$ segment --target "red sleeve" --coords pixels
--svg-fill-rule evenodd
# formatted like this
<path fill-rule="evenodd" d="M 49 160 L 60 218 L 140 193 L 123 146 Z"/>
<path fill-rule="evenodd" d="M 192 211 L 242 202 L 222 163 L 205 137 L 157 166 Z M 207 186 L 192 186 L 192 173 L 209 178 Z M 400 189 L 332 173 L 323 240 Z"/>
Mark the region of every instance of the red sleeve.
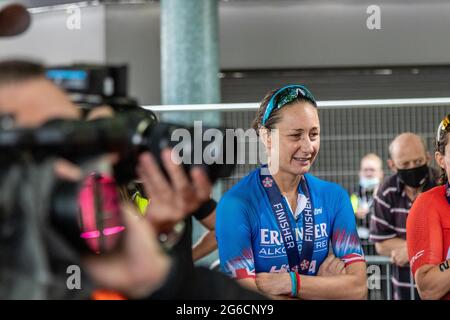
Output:
<path fill-rule="evenodd" d="M 442 262 L 443 242 L 442 229 L 438 213 L 433 204 L 434 200 L 431 194 L 421 194 L 416 200 L 410 210 L 407 220 L 407 246 L 411 269 L 414 276 L 416 272 L 421 266 L 429 264 L 436 265 Z"/>

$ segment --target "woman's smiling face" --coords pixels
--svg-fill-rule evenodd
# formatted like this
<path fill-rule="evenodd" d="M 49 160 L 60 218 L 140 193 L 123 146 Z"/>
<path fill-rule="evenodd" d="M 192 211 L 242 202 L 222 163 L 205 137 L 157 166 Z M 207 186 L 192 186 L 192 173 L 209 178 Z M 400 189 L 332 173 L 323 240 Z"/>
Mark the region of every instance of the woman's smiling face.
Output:
<path fill-rule="evenodd" d="M 278 148 L 279 152 L 272 153 L 272 156 L 278 156 L 279 166 L 280 171 L 297 175 L 302 175 L 308 172 L 318 153 L 320 146 L 320 123 L 317 108 L 308 102 L 298 102 L 283 107 L 280 111 L 280 120 L 276 124 L 274 129 L 277 129 L 279 134 L 279 144 Z M 268 144 L 269 153 L 272 148 L 278 149 L 274 141 Z"/>

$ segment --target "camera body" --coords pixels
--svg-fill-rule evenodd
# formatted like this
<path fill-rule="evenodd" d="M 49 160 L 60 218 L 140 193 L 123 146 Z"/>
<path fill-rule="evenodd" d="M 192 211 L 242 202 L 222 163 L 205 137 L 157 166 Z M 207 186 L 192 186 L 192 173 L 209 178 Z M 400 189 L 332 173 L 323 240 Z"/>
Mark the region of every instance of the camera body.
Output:
<path fill-rule="evenodd" d="M 82 251 L 90 250 L 98 253 L 112 251 L 116 242 L 104 239 L 118 237 L 111 234 L 101 234 L 96 241 L 91 237 L 81 239 L 82 235 L 104 232 L 103 225 L 112 224 L 106 228 L 121 228 L 118 206 L 110 206 L 109 210 L 104 209 L 107 203 L 117 203 L 118 195 L 111 191 L 111 184 L 113 180 L 116 187 L 123 186 L 136 179 L 136 168 L 140 154 L 147 151 L 153 154 L 161 169 L 166 174 L 160 155 L 164 148 L 178 149 L 184 170 L 188 174 L 193 166 L 201 166 L 213 184 L 218 179 L 230 176 L 234 168 L 235 161 L 229 161 L 229 153 L 235 157 L 236 142 L 227 140 L 225 134 L 221 134 L 213 141 L 197 141 L 203 134 L 198 128 L 181 126 L 169 123 L 159 123 L 152 112 L 135 110 L 121 113 L 114 117 L 90 121 L 78 120 L 53 120 L 38 128 L 20 128 L 14 129 L 0 128 L 0 153 L 8 155 L 0 159 L 0 165 L 7 169 L 9 164 L 16 163 L 18 159 L 28 159 L 35 162 L 39 162 L 49 158 L 63 158 L 80 165 L 106 153 L 116 153 L 120 160 L 114 165 L 113 176 L 91 176 L 80 183 L 74 183 L 59 181 L 55 186 L 52 197 L 51 212 L 52 222 L 77 250 Z M 219 162 L 209 161 L 203 157 L 209 151 Z M 99 228 L 82 229 L 86 226 L 86 219 Z M 174 139 L 179 131 L 186 134 L 184 139 Z M 101 190 L 94 195 L 83 197 L 79 193 L 94 192 Z M 225 130 L 213 129 L 221 133 Z M 202 131 L 210 130 L 202 127 Z"/>
<path fill-rule="evenodd" d="M 83 111 L 87 112 L 93 108 L 102 105 L 109 105 L 116 111 L 125 111 L 139 106 L 136 100 L 128 96 L 128 69 L 127 65 L 104 65 L 82 64 L 75 64 L 68 66 L 55 66 L 46 69 L 46 77 L 57 85 L 66 92 L 74 103 L 81 107 Z"/>
<path fill-rule="evenodd" d="M 64 67 L 54 67 L 47 69 L 47 76 L 69 94 L 72 100 L 86 112 L 100 105 L 111 105 L 116 112 L 114 117 L 90 121 L 78 120 L 52 120 L 38 128 L 15 128 L 13 120 L 4 115 L 0 120 L 0 152 L 7 157 L 0 157 L 0 166 L 6 171 L 9 165 L 25 162 L 39 163 L 51 158 L 63 158 L 83 167 L 83 164 L 94 161 L 101 155 L 115 152 L 119 160 L 114 166 L 111 175 L 93 171 L 82 182 L 56 181 L 50 198 L 50 219 L 52 224 L 78 252 L 84 251 L 105 252 L 112 251 L 118 242 L 107 238 L 115 238 L 123 231 L 119 211 L 119 188 L 135 181 L 138 158 L 144 152 L 152 152 L 162 171 L 166 174 L 160 155 L 164 147 L 177 149 L 186 173 L 195 165 L 203 168 L 213 184 L 217 179 L 231 175 L 236 161 L 209 161 L 202 156 L 206 153 L 212 154 L 214 159 L 227 159 L 227 154 L 235 158 L 235 142 L 231 146 L 224 133 L 213 141 L 198 140 L 208 128 L 199 129 L 194 127 L 185 127 L 175 124 L 158 122 L 155 114 L 138 106 L 135 100 L 127 97 L 127 66 L 117 66 L 73 65 Z M 179 131 L 185 134 L 183 139 L 179 139 Z"/>

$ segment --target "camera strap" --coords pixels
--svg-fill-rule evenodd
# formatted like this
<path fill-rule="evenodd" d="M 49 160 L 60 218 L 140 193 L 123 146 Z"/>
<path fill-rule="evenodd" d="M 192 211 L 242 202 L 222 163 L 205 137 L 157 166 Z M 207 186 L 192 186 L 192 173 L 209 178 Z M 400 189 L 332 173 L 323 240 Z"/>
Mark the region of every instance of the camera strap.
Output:
<path fill-rule="evenodd" d="M 282 237 L 291 271 L 297 271 L 302 274 L 308 274 L 309 268 L 312 258 L 314 247 L 315 234 L 314 233 L 314 208 L 305 177 L 302 177 L 299 186 L 306 197 L 307 201 L 306 206 L 302 212 L 303 230 L 303 238 L 301 241 L 301 254 L 299 251 L 297 243 L 295 230 L 291 225 L 289 214 L 290 211 L 286 204 L 276 183 L 271 175 L 263 175 L 260 170 L 260 177 L 261 183 L 268 197 L 271 207 L 273 213 Z"/>

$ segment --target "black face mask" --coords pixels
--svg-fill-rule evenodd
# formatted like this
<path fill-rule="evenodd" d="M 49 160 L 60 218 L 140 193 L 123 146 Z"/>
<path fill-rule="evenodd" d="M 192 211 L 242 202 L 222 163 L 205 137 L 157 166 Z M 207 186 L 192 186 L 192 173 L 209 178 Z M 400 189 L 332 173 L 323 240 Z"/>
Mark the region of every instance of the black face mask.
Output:
<path fill-rule="evenodd" d="M 425 165 L 418 167 L 410 169 L 398 169 L 397 172 L 401 182 L 405 183 L 404 184 L 413 188 L 418 188 L 424 184 L 429 174 L 429 169 L 426 163 Z"/>

